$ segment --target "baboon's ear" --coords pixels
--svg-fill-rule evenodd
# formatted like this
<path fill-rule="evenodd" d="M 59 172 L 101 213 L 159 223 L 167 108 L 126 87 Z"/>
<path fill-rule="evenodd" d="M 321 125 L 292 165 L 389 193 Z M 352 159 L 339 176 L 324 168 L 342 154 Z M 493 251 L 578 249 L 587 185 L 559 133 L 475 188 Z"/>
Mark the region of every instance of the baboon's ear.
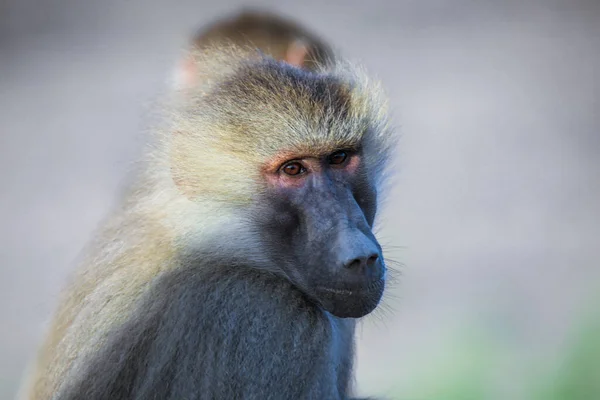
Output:
<path fill-rule="evenodd" d="M 198 76 L 198 69 L 197 62 L 191 54 L 187 54 L 177 63 L 174 73 L 174 77 L 173 81 L 175 87 L 180 89 L 189 88 L 197 84 Z"/>
<path fill-rule="evenodd" d="M 299 67 L 303 67 L 306 61 L 306 57 L 309 51 L 307 44 L 301 40 L 296 40 L 290 44 L 287 50 L 284 61 L 292 65 Z"/>

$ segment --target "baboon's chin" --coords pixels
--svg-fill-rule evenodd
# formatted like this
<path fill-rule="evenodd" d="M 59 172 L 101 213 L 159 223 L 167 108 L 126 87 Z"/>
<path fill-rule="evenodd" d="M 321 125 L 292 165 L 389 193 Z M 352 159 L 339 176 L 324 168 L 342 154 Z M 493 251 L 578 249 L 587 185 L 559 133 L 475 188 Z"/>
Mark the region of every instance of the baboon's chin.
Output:
<path fill-rule="evenodd" d="M 340 318 L 360 318 L 365 316 L 374 310 L 378 305 L 382 297 L 385 286 L 385 280 L 382 279 L 376 283 L 364 288 L 350 289 L 322 287 L 318 288 L 317 297 L 322 307 L 327 311 L 333 315 Z"/>

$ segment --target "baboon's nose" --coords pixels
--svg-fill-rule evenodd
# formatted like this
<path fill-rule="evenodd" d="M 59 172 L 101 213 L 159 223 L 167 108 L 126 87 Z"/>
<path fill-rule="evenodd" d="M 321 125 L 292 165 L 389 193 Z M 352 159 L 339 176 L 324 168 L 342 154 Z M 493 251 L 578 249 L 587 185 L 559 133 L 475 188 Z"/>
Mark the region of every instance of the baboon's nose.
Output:
<path fill-rule="evenodd" d="M 378 253 L 372 253 L 372 254 L 355 258 L 346 263 L 345 267 L 352 270 L 362 271 L 374 266 L 379 257 Z"/>
<path fill-rule="evenodd" d="M 369 238 L 361 232 L 355 231 L 342 247 L 339 255 L 344 272 L 351 281 L 364 282 L 364 280 L 379 280 L 382 276 L 382 262 L 381 264 L 379 249 L 372 239 Z"/>

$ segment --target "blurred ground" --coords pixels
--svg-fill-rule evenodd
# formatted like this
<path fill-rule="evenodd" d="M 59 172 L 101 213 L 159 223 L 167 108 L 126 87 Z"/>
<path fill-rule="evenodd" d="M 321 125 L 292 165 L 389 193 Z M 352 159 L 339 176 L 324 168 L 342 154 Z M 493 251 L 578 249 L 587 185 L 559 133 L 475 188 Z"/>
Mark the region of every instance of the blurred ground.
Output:
<path fill-rule="evenodd" d="M 320 33 L 352 58 L 362 60 L 387 86 L 403 137 L 399 151 L 397 184 L 380 219 L 382 242 L 389 244 L 388 257 L 403 263 L 401 281 L 390 290 L 385 309 L 366 319 L 360 329 L 357 380 L 361 392 L 384 394 L 391 398 L 450 399 L 444 380 L 478 389 L 477 394 L 458 395 L 457 399 L 529 399 L 531 383 L 559 371 L 587 312 L 598 307 L 600 271 L 600 1 L 507 1 L 503 2 L 441 1 L 312 1 L 253 2 L 295 17 Z M 106 0 L 98 3 L 69 0 L 1 0 L 0 9 L 0 235 L 0 399 L 13 398 L 25 364 L 32 357 L 59 290 L 80 249 L 110 205 L 132 159 L 150 111 L 188 34 L 201 24 L 237 7 L 235 1 Z"/>

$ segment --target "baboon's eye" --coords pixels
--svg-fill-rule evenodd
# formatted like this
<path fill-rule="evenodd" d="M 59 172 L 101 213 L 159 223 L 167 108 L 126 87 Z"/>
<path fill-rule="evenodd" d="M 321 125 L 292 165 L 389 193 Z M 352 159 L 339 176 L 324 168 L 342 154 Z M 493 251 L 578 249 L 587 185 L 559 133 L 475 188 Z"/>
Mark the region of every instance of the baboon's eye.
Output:
<path fill-rule="evenodd" d="M 348 156 L 347 152 L 343 151 L 337 151 L 328 156 L 328 160 L 329 164 L 336 165 L 337 165 L 341 164 L 345 162 Z"/>
<path fill-rule="evenodd" d="M 285 174 L 292 176 L 298 175 L 305 172 L 306 170 L 302 164 L 298 162 L 291 162 L 285 165 L 284 165 L 282 169 Z"/>

